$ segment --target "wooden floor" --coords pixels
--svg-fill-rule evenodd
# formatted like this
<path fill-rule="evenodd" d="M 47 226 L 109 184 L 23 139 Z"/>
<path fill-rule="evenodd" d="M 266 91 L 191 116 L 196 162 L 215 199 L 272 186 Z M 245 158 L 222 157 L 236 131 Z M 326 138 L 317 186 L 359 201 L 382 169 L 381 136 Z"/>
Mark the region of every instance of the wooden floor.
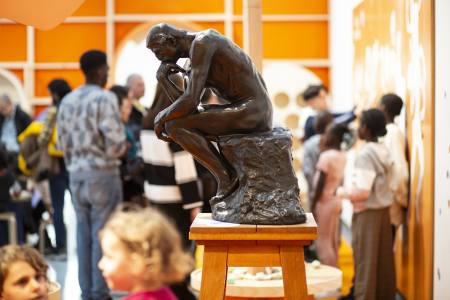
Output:
<path fill-rule="evenodd" d="M 338 260 L 339 267 L 343 272 L 343 281 L 342 294 L 347 294 L 350 288 L 353 275 L 353 263 L 352 250 L 350 246 L 343 237 L 341 240 L 341 245 L 339 251 L 339 262 Z M 196 267 L 201 269 L 202 265 L 203 251 L 203 246 L 197 246 L 196 251 L 195 260 L 196 258 Z M 324 300 L 333 300 L 337 298 L 321 298 Z"/>

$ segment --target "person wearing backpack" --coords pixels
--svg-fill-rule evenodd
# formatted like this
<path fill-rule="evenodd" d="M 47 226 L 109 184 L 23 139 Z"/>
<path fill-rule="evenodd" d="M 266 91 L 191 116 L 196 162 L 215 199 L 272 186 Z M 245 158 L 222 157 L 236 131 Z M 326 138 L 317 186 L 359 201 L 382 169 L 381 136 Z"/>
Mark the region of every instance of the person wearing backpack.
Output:
<path fill-rule="evenodd" d="M 338 188 L 336 193 L 338 197 L 351 200 L 354 210 L 352 221 L 352 244 L 355 270 L 354 285 L 354 299 L 375 300 L 394 300 L 396 288 L 395 271 L 389 210 L 394 198 L 390 183 L 392 172 L 393 161 L 389 149 L 378 139 L 386 134 L 386 121 L 383 112 L 377 109 L 370 109 L 362 112 L 358 134 L 364 142 L 359 151 L 355 160 L 355 167 L 350 186 Z"/>
<path fill-rule="evenodd" d="M 396 229 L 405 222 L 406 209 L 408 205 L 409 166 L 407 160 L 406 153 L 406 142 L 405 135 L 394 121 L 401 111 L 403 106 L 403 101 L 398 95 L 389 93 L 382 96 L 380 103 L 380 109 L 385 115 L 387 123 L 386 127 L 387 133 L 383 138 L 383 142 L 390 151 L 390 154 L 394 161 L 393 172 L 391 179 L 391 183 L 394 193 L 394 200 L 390 210 L 390 214 L 394 241 Z"/>

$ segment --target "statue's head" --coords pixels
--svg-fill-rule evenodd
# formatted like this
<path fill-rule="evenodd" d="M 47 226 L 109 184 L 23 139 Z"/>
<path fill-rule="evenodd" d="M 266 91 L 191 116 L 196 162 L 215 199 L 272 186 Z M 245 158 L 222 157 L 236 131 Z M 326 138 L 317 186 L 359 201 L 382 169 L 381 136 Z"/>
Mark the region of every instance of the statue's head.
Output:
<path fill-rule="evenodd" d="M 146 43 L 147 48 L 153 51 L 155 55 L 160 61 L 164 62 L 168 62 L 175 63 L 181 57 L 180 54 L 181 50 L 179 49 L 180 45 L 179 46 L 178 40 L 182 37 L 186 35 L 186 31 L 181 30 L 164 23 L 160 23 L 152 27 L 150 31 L 147 36 Z"/>

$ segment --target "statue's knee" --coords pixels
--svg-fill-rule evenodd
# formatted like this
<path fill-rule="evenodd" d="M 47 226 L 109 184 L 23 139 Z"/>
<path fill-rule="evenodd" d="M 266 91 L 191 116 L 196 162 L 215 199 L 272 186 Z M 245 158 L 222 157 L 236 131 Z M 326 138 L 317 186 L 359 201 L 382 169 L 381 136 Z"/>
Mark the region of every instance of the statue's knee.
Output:
<path fill-rule="evenodd" d="M 165 130 L 168 136 L 173 138 L 176 134 L 178 130 L 178 128 L 176 120 L 172 120 L 174 121 L 170 121 L 165 124 Z"/>

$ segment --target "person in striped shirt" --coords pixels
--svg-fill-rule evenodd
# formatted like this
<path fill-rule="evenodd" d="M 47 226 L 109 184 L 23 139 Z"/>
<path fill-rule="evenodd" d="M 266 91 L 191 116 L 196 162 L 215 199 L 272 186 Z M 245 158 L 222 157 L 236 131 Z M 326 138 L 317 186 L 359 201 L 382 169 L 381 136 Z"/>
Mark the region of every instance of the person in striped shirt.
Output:
<path fill-rule="evenodd" d="M 184 150 L 177 144 L 173 142 L 166 142 L 157 138 L 154 129 L 154 119 L 158 112 L 172 104 L 158 83 L 153 103 L 143 121 L 143 126 L 140 137 L 145 171 L 144 194 L 152 206 L 157 208 L 173 220 L 181 236 L 184 248 L 189 250 L 190 244 L 188 235 L 191 222 L 200 211 L 203 201 L 200 195 L 198 184 L 198 177 L 194 160 L 191 154 Z M 188 279 L 183 284 L 171 285 L 172 289 L 179 299 L 189 300 L 196 298 L 188 291 Z"/>

